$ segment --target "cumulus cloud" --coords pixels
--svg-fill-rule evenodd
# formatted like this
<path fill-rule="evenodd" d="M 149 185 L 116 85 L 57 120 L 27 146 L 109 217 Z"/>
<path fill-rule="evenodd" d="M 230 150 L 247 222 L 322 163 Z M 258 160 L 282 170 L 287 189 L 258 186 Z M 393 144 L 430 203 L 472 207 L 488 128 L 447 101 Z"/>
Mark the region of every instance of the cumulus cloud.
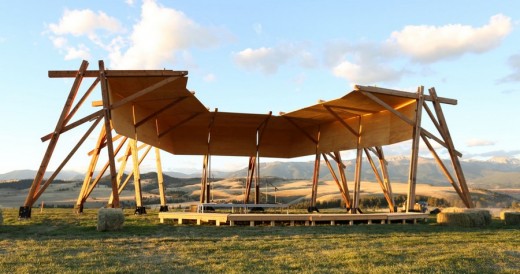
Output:
<path fill-rule="evenodd" d="M 161 6 L 153 0 L 144 0 L 141 7 L 140 19 L 135 23 L 130 31 L 123 29 L 120 23 L 116 18 L 112 17 L 101 11 L 95 12 L 89 9 L 79 10 L 66 10 L 58 23 L 48 24 L 46 33 L 55 47 L 64 53 L 65 59 L 84 58 L 89 56 L 90 50 L 89 46 L 96 46 L 107 53 L 111 69 L 152 69 L 163 68 L 165 64 L 176 61 L 177 57 L 182 61 L 192 61 L 185 58 L 187 50 L 194 48 L 205 48 L 217 45 L 222 41 L 231 37 L 226 31 L 218 28 L 201 26 L 183 13 L 174 9 Z M 136 1 L 125 1 L 129 5 L 133 5 Z"/>
<path fill-rule="evenodd" d="M 311 53 L 292 44 L 286 44 L 273 47 L 263 47 L 255 49 L 249 48 L 243 50 L 235 54 L 234 55 L 234 60 L 237 65 L 248 70 L 259 70 L 266 74 L 272 74 L 276 73 L 280 66 L 288 63 L 292 60 L 296 60 L 302 66 L 307 68 L 316 66 L 317 62 Z"/>
<path fill-rule="evenodd" d="M 396 55 L 396 52 L 391 48 L 384 45 L 380 45 L 366 42 L 357 44 L 352 44 L 342 41 L 336 41 L 328 45 L 325 54 L 325 62 L 331 69 L 333 74 L 338 77 L 346 79 L 352 83 L 361 84 L 373 84 L 379 82 L 388 82 L 397 80 L 404 74 L 404 70 L 400 69 L 395 69 L 389 64 Z"/>
<path fill-rule="evenodd" d="M 466 144 L 469 147 L 473 147 L 490 146 L 495 145 L 495 142 L 493 141 L 481 139 L 471 139 L 467 141 Z"/>
<path fill-rule="evenodd" d="M 67 47 L 66 50 L 65 60 L 81 59 L 85 60 L 90 58 L 90 51 L 85 45 L 81 44 L 77 47 Z"/>
<path fill-rule="evenodd" d="M 129 45 L 124 52 L 120 46 L 113 48 L 110 57 L 112 63 L 112 67 L 119 68 L 143 68 L 145 69 L 158 68 L 165 62 L 170 62 L 175 60 L 175 54 L 183 50 L 195 47 L 204 48 L 215 46 L 221 41 L 220 35 L 224 31 L 214 28 L 201 26 L 181 12 L 174 9 L 164 7 L 159 5 L 154 1 L 144 1 L 142 8 L 140 21 L 134 26 L 129 41 Z"/>
<path fill-rule="evenodd" d="M 444 59 L 454 58 L 462 55 L 466 53 L 483 53 L 496 47 L 500 44 L 502 39 L 510 33 L 512 28 L 512 22 L 510 18 L 502 14 L 498 14 L 491 17 L 487 25 L 476 28 L 469 25 L 453 24 L 441 26 L 429 26 L 425 25 L 413 26 L 406 26 L 400 31 L 393 32 L 387 42 L 391 45 L 398 47 L 403 53 L 409 55 L 413 60 L 425 63 L 429 63 Z"/>
<path fill-rule="evenodd" d="M 95 12 L 89 9 L 82 10 L 65 10 L 64 14 L 57 24 L 49 24 L 48 28 L 54 35 L 62 35 L 71 34 L 75 36 L 86 35 L 92 35 L 99 29 L 114 33 L 120 31 L 122 28 L 118 20 L 101 11 Z"/>

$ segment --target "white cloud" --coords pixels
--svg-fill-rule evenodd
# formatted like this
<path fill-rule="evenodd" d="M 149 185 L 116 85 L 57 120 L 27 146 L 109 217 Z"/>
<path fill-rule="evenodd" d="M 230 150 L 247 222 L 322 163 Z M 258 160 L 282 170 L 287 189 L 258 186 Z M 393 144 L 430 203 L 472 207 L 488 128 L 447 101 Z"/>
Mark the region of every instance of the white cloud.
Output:
<path fill-rule="evenodd" d="M 123 30 L 118 20 L 105 14 L 104 12 L 100 11 L 96 13 L 88 9 L 83 10 L 65 10 L 64 14 L 58 24 L 52 24 L 48 25 L 48 29 L 55 35 L 62 35 L 71 34 L 75 36 L 86 35 L 93 35 L 98 28 L 113 33 Z"/>
<path fill-rule="evenodd" d="M 77 47 L 67 47 L 66 50 L 65 60 L 81 59 L 85 60 L 90 58 L 90 51 L 86 46 L 82 44 Z"/>
<path fill-rule="evenodd" d="M 401 74 L 400 72 L 393 69 L 389 66 L 378 64 L 371 64 L 371 65 L 364 63 L 361 65 L 355 64 L 348 61 L 344 61 L 333 68 L 333 74 L 338 77 L 348 80 L 352 83 L 361 84 L 371 84 L 375 83 L 380 82 L 392 81 L 400 78 Z"/>
<path fill-rule="evenodd" d="M 207 74 L 203 77 L 203 80 L 206 82 L 212 82 L 216 80 L 216 76 L 212 73 L 209 73 Z"/>
<path fill-rule="evenodd" d="M 130 6 L 133 6 L 135 4 L 135 0 L 125 0 L 125 3 Z"/>
<path fill-rule="evenodd" d="M 500 83 L 502 81 L 507 82 L 511 82 L 520 81 L 520 54 L 517 54 L 510 56 L 508 60 L 508 65 L 512 68 L 513 72 L 507 76 L 499 80 Z"/>
<path fill-rule="evenodd" d="M 134 25 L 129 41 L 129 47 L 123 52 L 121 46 L 113 47 L 110 55 L 111 67 L 116 68 L 138 68 L 147 69 L 158 68 L 166 62 L 171 62 L 175 60 L 176 53 L 183 50 L 195 47 L 205 48 L 214 46 L 220 43 L 223 31 L 215 28 L 201 26 L 189 18 L 183 13 L 174 9 L 163 7 L 152 1 L 148 0 L 143 2 L 140 21 Z"/>
<path fill-rule="evenodd" d="M 237 65 L 243 68 L 251 70 L 259 70 L 266 74 L 271 74 L 276 73 L 280 66 L 288 63 L 293 59 L 297 61 L 300 66 L 309 68 L 317 66 L 317 62 L 311 53 L 301 48 L 301 47 L 290 44 L 285 44 L 274 47 L 263 47 L 255 49 L 249 48 L 246 49 L 234 54 L 234 60 Z"/>
<path fill-rule="evenodd" d="M 329 66 L 335 76 L 346 79 L 353 84 L 372 84 L 380 82 L 390 82 L 399 79 L 405 71 L 392 68 L 389 63 L 394 58 L 396 54 L 393 49 L 385 46 L 367 42 L 356 44 L 351 44 L 341 41 L 337 41 L 328 45 L 325 54 L 325 64 Z"/>
<path fill-rule="evenodd" d="M 414 60 L 420 62 L 429 63 L 444 59 L 454 58 L 462 55 L 466 53 L 481 53 L 492 49 L 498 46 L 503 38 L 509 34 L 512 28 L 512 23 L 510 18 L 501 14 L 498 14 L 491 17 L 487 25 L 477 28 L 468 25 L 454 24 L 439 26 L 429 26 L 425 25 L 415 26 L 406 26 L 400 31 L 393 32 L 387 42 L 391 45 L 398 47 L 402 52 L 408 55 Z"/>
<path fill-rule="evenodd" d="M 469 147 L 475 147 L 488 146 L 492 146 L 496 144 L 494 141 L 487 140 L 481 139 L 471 139 L 467 141 L 466 144 Z"/>

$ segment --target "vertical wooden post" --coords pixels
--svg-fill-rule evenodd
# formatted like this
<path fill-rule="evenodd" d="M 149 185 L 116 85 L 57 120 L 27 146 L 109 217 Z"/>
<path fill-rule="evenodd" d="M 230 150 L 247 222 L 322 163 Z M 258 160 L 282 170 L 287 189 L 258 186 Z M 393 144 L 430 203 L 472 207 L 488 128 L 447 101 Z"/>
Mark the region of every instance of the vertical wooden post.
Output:
<path fill-rule="evenodd" d="M 135 195 L 136 208 L 135 213 L 137 215 L 146 214 L 146 212 L 145 208 L 142 203 L 142 196 L 140 176 L 139 163 L 138 151 L 137 146 L 137 140 L 133 139 L 130 139 L 131 151 L 132 156 L 133 172 L 133 176 Z"/>
<path fill-rule="evenodd" d="M 167 212 L 168 210 L 168 206 L 166 205 L 166 201 L 164 185 L 163 174 L 159 148 L 155 147 L 156 165 L 157 169 L 158 185 L 161 205 L 160 206 L 160 212 Z"/>
<path fill-rule="evenodd" d="M 82 82 L 84 74 L 88 66 L 88 61 L 83 61 L 79 69 L 62 111 L 50 140 L 48 146 L 38 170 L 25 201 L 23 207 L 20 207 L 19 216 L 21 218 L 31 218 L 31 208 L 35 201 L 34 196 L 40 186 L 51 158 L 58 141 L 62 128 L 66 125 L 66 121 L 72 107 L 72 105 Z"/>
<path fill-rule="evenodd" d="M 362 122 L 362 118 L 360 115 L 358 118 L 359 123 L 358 128 L 357 150 L 356 157 L 356 163 L 355 170 L 353 201 L 353 205 L 351 211 L 351 213 L 355 214 L 358 213 L 359 209 L 360 191 L 361 175 L 362 163 L 362 151 L 363 153 L 362 144 L 362 129 L 363 131 Z"/>
<path fill-rule="evenodd" d="M 424 87 L 420 86 L 417 91 L 418 95 L 418 98 L 416 102 L 416 115 L 413 129 L 412 144 L 412 148 L 411 152 L 409 173 L 408 180 L 408 187 L 406 208 L 406 212 L 412 211 L 414 207 L 416 199 L 415 193 L 416 187 L 416 182 L 418 159 L 419 147 L 421 128 L 421 122 L 422 108 L 424 100 L 424 96 L 423 95 L 424 91 Z"/>
<path fill-rule="evenodd" d="M 317 195 L 319 179 L 319 174 L 321 155 L 319 147 L 319 144 L 321 132 L 320 128 L 318 128 L 318 134 L 316 142 L 316 155 L 314 164 L 312 192 L 311 193 L 311 204 L 308 210 L 310 212 L 315 212 L 313 211 L 319 212 L 319 211 L 316 206 Z"/>
<path fill-rule="evenodd" d="M 209 202 L 209 198 L 207 194 L 207 189 L 208 163 L 209 155 L 207 154 L 205 154 L 203 158 L 203 166 L 201 180 L 201 186 L 200 203 L 205 203 Z"/>
<path fill-rule="evenodd" d="M 355 214 L 357 213 L 359 209 L 360 193 L 361 171 L 362 167 L 362 154 L 363 150 L 361 147 L 357 148 L 356 160 L 354 186 L 354 191 L 353 204 L 352 208 L 351 213 Z"/>
<path fill-rule="evenodd" d="M 455 151 L 455 147 L 444 115 L 436 93 L 435 88 L 430 88 L 429 91 L 431 96 L 433 100 L 432 102 L 439 121 L 438 121 L 442 130 L 441 134 L 442 134 L 447 146 L 455 173 L 460 185 L 461 190 L 466 198 L 468 204 L 467 205 L 468 208 L 473 208 L 474 206 L 466 181 L 462 168 L 460 164 L 459 159 Z"/>
<path fill-rule="evenodd" d="M 105 126 L 107 145 L 107 150 L 109 165 L 111 180 L 112 193 L 114 198 L 111 206 L 115 208 L 120 208 L 118 189 L 117 182 L 117 174 L 115 164 L 114 155 L 114 151 L 112 139 L 111 114 L 111 110 L 110 108 L 111 104 L 108 91 L 108 84 L 107 79 L 105 75 L 105 71 L 104 62 L 100 59 L 99 64 L 100 80 L 103 105 Z"/>

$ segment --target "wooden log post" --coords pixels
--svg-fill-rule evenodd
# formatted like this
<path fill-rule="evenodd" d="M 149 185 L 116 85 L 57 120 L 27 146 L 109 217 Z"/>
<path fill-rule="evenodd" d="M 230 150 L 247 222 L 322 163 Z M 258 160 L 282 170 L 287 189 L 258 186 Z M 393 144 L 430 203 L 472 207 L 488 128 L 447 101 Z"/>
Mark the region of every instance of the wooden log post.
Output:
<path fill-rule="evenodd" d="M 167 200 L 166 201 L 164 182 L 163 175 L 162 166 L 159 148 L 155 147 L 156 164 L 157 172 L 158 184 L 160 199 L 160 212 L 166 212 L 168 211 Z"/>
<path fill-rule="evenodd" d="M 424 87 L 420 86 L 417 91 L 418 95 L 418 99 L 416 101 L 416 115 L 413 128 L 411 157 L 410 158 L 410 163 L 408 181 L 408 187 L 406 208 L 406 212 L 414 211 L 413 210 L 416 200 L 416 193 L 417 169 L 419 153 L 419 147 L 421 128 L 421 122 L 422 108 L 424 100 Z"/>
<path fill-rule="evenodd" d="M 319 142 L 321 133 L 320 129 L 318 129 L 318 133 L 316 145 L 316 153 L 314 165 L 313 176 L 311 195 L 311 201 L 310 205 L 308 209 L 308 212 L 319 212 L 319 211 L 316 206 L 317 195 L 319 179 L 320 162 L 321 158 L 321 154 L 319 150 Z"/>
<path fill-rule="evenodd" d="M 111 182 L 112 193 L 114 197 L 113 202 L 111 206 L 114 208 L 120 208 L 118 189 L 117 182 L 117 175 L 114 156 L 114 150 L 112 140 L 111 113 L 111 105 L 108 88 L 108 83 L 105 70 L 104 63 L 101 59 L 99 62 L 99 70 L 103 104 L 104 118 L 106 135 L 107 145 L 107 151 L 108 157 Z"/>
<path fill-rule="evenodd" d="M 133 178 L 135 194 L 135 201 L 136 205 L 135 214 L 138 215 L 146 214 L 146 209 L 143 205 L 142 200 L 142 195 L 139 164 L 139 159 L 137 145 L 137 140 L 133 139 L 130 140 L 132 158 L 133 170 Z"/>

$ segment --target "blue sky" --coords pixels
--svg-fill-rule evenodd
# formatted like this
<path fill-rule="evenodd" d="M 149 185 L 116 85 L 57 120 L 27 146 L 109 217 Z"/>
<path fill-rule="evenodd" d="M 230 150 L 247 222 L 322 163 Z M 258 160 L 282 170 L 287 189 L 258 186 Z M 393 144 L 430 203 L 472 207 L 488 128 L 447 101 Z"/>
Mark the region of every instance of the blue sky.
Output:
<path fill-rule="evenodd" d="M 109 69 L 168 69 L 189 71 L 188 86 L 206 106 L 222 111 L 263 113 L 295 110 L 316 103 L 318 99 L 329 100 L 342 96 L 351 90 L 354 84 L 372 85 L 414 91 L 420 85 L 435 87 L 440 96 L 458 99 L 458 106 L 445 106 L 445 111 L 455 144 L 464 155 L 463 159 L 484 159 L 496 156 L 519 157 L 520 113 L 520 2 L 514 1 L 314 1 L 30 1 L 0 2 L 0 93 L 2 104 L 0 120 L 0 154 L 2 158 L 0 173 L 18 169 L 37 169 L 47 145 L 38 139 L 53 130 L 71 85 L 70 79 L 47 79 L 47 71 L 77 69 L 83 59 L 89 60 L 91 69 L 97 69 L 97 60 L 103 60 Z M 86 129 L 80 128 L 62 136 L 50 169 L 54 169 Z M 199 157 L 169 156 L 164 164 L 166 170 L 200 169 L 202 161 Z M 216 169 L 230 169 L 247 166 L 247 159 L 216 158 L 213 162 Z M 90 148 L 83 148 L 66 169 L 84 170 L 89 160 L 85 154 Z M 387 155 L 408 155 L 408 144 L 399 144 L 388 149 Z M 88 104 L 77 117 L 93 112 Z M 88 142 L 94 142 L 96 137 L 92 136 Z"/>

